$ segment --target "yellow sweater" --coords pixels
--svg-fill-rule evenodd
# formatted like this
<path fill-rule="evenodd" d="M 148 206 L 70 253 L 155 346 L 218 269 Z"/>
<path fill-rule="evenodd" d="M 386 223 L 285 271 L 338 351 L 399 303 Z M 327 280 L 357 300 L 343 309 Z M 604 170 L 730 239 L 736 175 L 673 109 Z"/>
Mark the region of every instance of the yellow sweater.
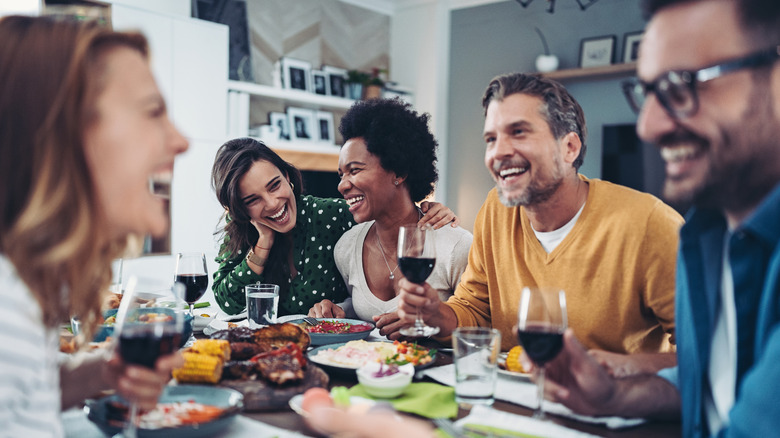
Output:
<path fill-rule="evenodd" d="M 447 303 L 456 313 L 459 326 L 491 326 L 501 331 L 503 351 L 519 343 L 511 328 L 516 325 L 520 291 L 525 286 L 546 286 L 563 288 L 566 293 L 569 325 L 586 348 L 595 348 L 622 353 L 673 351 L 675 268 L 679 229 L 684 220 L 677 212 L 653 196 L 604 181 L 583 178 L 590 188 L 584 209 L 573 228 L 561 243 L 548 255 L 533 232 L 523 207 L 509 208 L 501 204 L 495 189 L 490 192 L 475 221 L 474 234 L 468 265 L 454 294 Z"/>

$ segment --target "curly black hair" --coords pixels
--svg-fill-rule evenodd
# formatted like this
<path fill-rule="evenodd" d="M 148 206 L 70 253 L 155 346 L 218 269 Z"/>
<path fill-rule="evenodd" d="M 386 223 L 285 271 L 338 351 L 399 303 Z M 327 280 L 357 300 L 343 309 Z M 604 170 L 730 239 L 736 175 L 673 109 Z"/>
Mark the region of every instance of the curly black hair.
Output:
<path fill-rule="evenodd" d="M 341 119 L 339 130 L 345 142 L 354 138 L 361 138 L 365 141 L 368 151 L 379 158 L 381 166 L 386 170 L 405 177 L 413 202 L 419 202 L 432 193 L 438 177 L 436 166 L 436 150 L 438 143 L 428 128 L 429 113 L 418 114 L 411 105 L 397 99 L 373 99 L 356 102 Z"/>

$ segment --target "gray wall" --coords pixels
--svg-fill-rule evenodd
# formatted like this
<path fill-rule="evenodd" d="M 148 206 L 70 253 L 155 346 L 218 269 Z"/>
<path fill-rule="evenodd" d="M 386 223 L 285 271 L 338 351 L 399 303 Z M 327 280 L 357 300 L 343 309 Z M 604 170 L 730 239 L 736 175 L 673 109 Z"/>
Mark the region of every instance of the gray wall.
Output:
<path fill-rule="evenodd" d="M 576 68 L 579 63 L 580 39 L 613 34 L 617 40 L 614 60 L 622 60 L 624 33 L 642 30 L 646 24 L 639 10 L 639 0 L 601 0 L 583 12 L 574 0 L 557 0 L 555 14 L 546 13 L 547 1 L 536 0 L 527 8 L 522 8 L 515 0 L 453 11 L 451 17 L 450 78 L 448 124 L 448 144 L 441 147 L 449 147 L 448 174 L 448 197 L 444 202 L 459 214 L 465 228 L 472 229 L 474 219 L 487 193 L 494 185 L 484 166 L 484 145 L 481 135 L 484 120 L 481 105 L 481 96 L 490 79 L 499 74 L 516 71 L 533 72 L 535 57 L 543 52 L 542 44 L 533 27 L 538 27 L 545 35 L 551 52 L 560 58 L 560 69 Z M 599 178 L 601 174 L 601 129 L 604 124 L 636 123 L 636 117 L 625 101 L 620 88 L 621 78 L 604 80 L 570 81 L 565 84 L 584 109 L 589 133 L 586 142 L 588 149 L 585 161 L 580 171 L 588 177 Z"/>

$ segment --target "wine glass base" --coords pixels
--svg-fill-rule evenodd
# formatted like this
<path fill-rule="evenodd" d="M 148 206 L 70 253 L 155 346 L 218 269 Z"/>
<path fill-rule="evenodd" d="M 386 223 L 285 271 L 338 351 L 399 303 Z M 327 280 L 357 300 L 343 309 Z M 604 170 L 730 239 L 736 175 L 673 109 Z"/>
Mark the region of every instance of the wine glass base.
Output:
<path fill-rule="evenodd" d="M 435 335 L 439 333 L 440 329 L 439 327 L 423 326 L 415 326 L 406 327 L 399 330 L 399 333 L 404 336 L 411 337 L 429 337 Z"/>

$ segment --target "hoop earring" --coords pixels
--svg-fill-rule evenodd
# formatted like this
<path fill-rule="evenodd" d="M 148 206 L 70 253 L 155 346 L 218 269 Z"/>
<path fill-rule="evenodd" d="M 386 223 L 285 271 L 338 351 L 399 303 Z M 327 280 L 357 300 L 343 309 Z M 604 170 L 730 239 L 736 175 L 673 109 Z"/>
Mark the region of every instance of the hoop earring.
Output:
<path fill-rule="evenodd" d="M 295 188 L 293 183 L 290 181 L 290 184 L 293 191 L 294 191 Z"/>

